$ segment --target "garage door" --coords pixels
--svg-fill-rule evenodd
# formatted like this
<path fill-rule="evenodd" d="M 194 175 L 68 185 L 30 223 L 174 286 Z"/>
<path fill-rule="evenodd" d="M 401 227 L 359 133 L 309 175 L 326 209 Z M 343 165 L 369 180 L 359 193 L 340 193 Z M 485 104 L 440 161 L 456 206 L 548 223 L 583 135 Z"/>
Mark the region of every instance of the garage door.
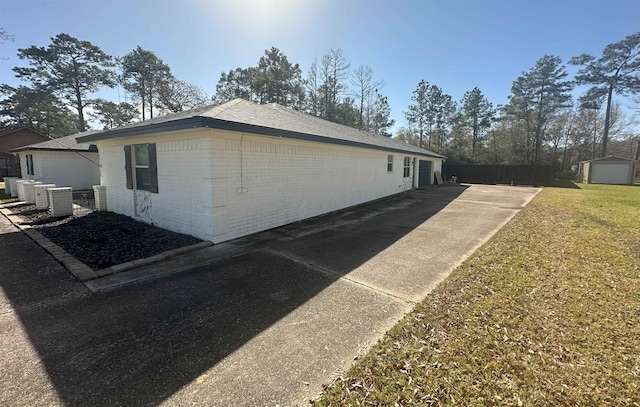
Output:
<path fill-rule="evenodd" d="M 629 163 L 591 163 L 591 183 L 614 184 L 628 184 L 630 176 L 631 166 Z"/>
<path fill-rule="evenodd" d="M 431 174 L 432 162 L 424 160 L 419 160 L 419 170 L 418 187 L 422 187 L 431 184 Z"/>

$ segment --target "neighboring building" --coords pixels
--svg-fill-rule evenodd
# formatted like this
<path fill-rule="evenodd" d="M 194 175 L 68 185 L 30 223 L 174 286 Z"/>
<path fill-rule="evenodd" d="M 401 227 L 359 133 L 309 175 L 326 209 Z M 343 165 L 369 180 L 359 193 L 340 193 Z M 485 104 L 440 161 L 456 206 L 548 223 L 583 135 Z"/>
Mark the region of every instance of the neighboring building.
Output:
<path fill-rule="evenodd" d="M 382 136 L 364 132 L 301 113 L 275 104 L 261 105 L 237 99 L 220 105 L 192 110 L 129 125 L 121 128 L 77 137 L 80 143 L 96 143 L 100 152 L 101 184 L 106 187 L 107 210 L 119 213 L 178 232 L 185 233 L 216 243 L 279 226 L 433 183 L 435 171 L 441 171 L 443 156 Z"/>
<path fill-rule="evenodd" d="M 78 143 L 75 138 L 81 134 L 86 135 L 96 132 L 85 132 L 22 147 L 12 150 L 19 154 L 22 175 L 22 179 L 30 179 L 43 182 L 45 184 L 55 184 L 60 187 L 71 187 L 75 190 L 87 190 L 100 183 L 100 173 L 98 151 L 94 144 L 84 143 Z"/>
<path fill-rule="evenodd" d="M 7 177 L 20 177 L 20 165 L 18 156 L 10 151 L 16 148 L 48 140 L 48 137 L 36 131 L 26 127 L 22 127 L 8 130 L 0 131 L 0 179 Z"/>
<path fill-rule="evenodd" d="M 634 160 L 613 156 L 609 156 L 601 158 L 595 159 L 588 161 L 581 162 L 579 166 L 578 177 L 579 181 L 585 183 L 616 184 L 626 184 L 630 185 L 634 183 L 635 169 L 635 162 Z"/>

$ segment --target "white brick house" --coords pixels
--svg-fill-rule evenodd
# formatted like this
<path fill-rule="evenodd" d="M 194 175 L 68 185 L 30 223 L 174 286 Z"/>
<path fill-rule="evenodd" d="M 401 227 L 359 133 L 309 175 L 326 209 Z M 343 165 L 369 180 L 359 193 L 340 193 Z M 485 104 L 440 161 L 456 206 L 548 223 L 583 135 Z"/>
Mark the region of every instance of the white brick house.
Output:
<path fill-rule="evenodd" d="M 94 144 L 77 143 L 76 138 L 79 134 L 68 136 L 22 147 L 11 151 L 19 153 L 22 179 L 41 181 L 44 184 L 55 184 L 60 187 L 71 187 L 75 190 L 89 189 L 100 182 L 100 174 L 98 150 Z"/>
<path fill-rule="evenodd" d="M 121 128 L 78 137 L 80 143 L 96 143 L 100 151 L 101 185 L 106 186 L 107 210 L 119 213 L 175 231 L 188 234 L 217 243 L 397 193 L 433 182 L 434 171 L 441 171 L 443 156 L 382 136 L 360 131 L 275 105 L 260 105 L 237 99 L 217 106 L 198 109 L 153 119 Z"/>

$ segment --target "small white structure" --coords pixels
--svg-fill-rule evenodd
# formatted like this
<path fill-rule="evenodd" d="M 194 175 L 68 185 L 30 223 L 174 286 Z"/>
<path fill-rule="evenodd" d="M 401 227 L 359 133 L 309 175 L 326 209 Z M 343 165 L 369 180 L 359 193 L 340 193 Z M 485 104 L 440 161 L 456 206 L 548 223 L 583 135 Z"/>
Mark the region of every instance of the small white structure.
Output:
<path fill-rule="evenodd" d="M 63 187 L 59 188 L 51 188 L 47 189 L 50 211 L 52 217 L 56 217 L 69 216 L 73 214 L 72 188 L 68 187 Z"/>
<path fill-rule="evenodd" d="M 4 180 L 3 180 L 5 187 L 5 194 L 8 195 L 13 196 L 11 186 L 12 186 L 12 181 L 14 181 L 14 183 L 13 185 L 15 185 L 15 180 L 20 179 L 17 177 L 4 177 Z"/>
<path fill-rule="evenodd" d="M 613 156 L 608 156 L 602 158 L 581 162 L 579 166 L 578 177 L 579 181 L 585 183 L 614 184 L 631 185 L 634 183 L 635 169 L 635 162 L 634 160 Z"/>
<path fill-rule="evenodd" d="M 24 193 L 24 202 L 28 203 L 29 204 L 35 204 L 36 200 L 35 192 L 34 187 L 36 185 L 41 185 L 42 183 L 38 181 L 34 181 L 34 182 L 23 183 Z"/>
<path fill-rule="evenodd" d="M 43 184 L 39 185 L 34 186 L 35 201 L 35 205 L 37 209 L 45 209 L 49 208 L 48 194 L 47 190 L 51 188 L 55 188 L 57 186 L 54 184 Z"/>
<path fill-rule="evenodd" d="M 217 105 L 156 118 L 115 129 L 77 137 L 80 143 L 96 143 L 100 151 L 101 185 L 105 187 L 107 210 L 216 243 L 276 227 L 433 183 L 434 172 L 442 170 L 443 156 L 387 137 L 365 132 L 314 117 L 276 104 L 260 105 L 239 99 Z"/>
<path fill-rule="evenodd" d="M 101 185 L 93 186 L 94 193 L 95 207 L 97 211 L 107 211 L 107 203 L 106 186 Z"/>
<path fill-rule="evenodd" d="M 20 179 L 16 180 L 16 193 L 19 200 L 25 202 L 27 201 L 26 190 L 26 185 L 31 184 L 35 182 L 34 180 L 25 180 Z"/>
<path fill-rule="evenodd" d="M 20 178 L 14 177 L 10 177 L 8 182 L 10 183 L 10 193 L 12 197 L 18 197 L 18 190 L 17 181 L 21 179 Z"/>
<path fill-rule="evenodd" d="M 22 174 L 22 179 L 39 181 L 45 184 L 51 183 L 63 186 L 69 186 L 76 190 L 91 189 L 93 185 L 98 184 L 100 179 L 99 159 L 97 147 L 92 144 L 77 143 L 76 137 L 80 135 L 91 134 L 96 132 L 92 131 L 64 137 L 22 147 L 12 150 L 19 154 Z"/>

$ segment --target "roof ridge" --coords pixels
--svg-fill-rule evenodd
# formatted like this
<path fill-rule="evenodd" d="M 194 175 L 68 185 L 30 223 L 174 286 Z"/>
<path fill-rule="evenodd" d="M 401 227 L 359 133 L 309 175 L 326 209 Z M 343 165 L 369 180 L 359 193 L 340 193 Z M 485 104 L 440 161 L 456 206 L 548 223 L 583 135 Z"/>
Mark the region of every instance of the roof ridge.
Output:
<path fill-rule="evenodd" d="M 224 112 L 229 109 L 246 100 L 240 98 L 236 98 L 226 102 L 215 104 L 209 109 L 204 109 L 201 113 L 209 112 L 215 108 L 222 109 L 214 113 L 213 115 L 209 116 L 198 116 L 201 117 L 216 117 Z"/>
<path fill-rule="evenodd" d="M 282 110 L 293 113 L 299 116 L 307 117 L 313 119 L 327 123 L 332 125 L 339 126 L 349 129 L 351 131 L 356 131 L 364 133 L 374 137 L 378 136 L 387 138 L 391 139 L 391 137 L 387 137 L 370 131 L 363 130 L 326 119 L 307 113 L 285 106 L 281 105 L 277 103 L 271 103 L 262 106 L 274 105 L 273 106 Z"/>

